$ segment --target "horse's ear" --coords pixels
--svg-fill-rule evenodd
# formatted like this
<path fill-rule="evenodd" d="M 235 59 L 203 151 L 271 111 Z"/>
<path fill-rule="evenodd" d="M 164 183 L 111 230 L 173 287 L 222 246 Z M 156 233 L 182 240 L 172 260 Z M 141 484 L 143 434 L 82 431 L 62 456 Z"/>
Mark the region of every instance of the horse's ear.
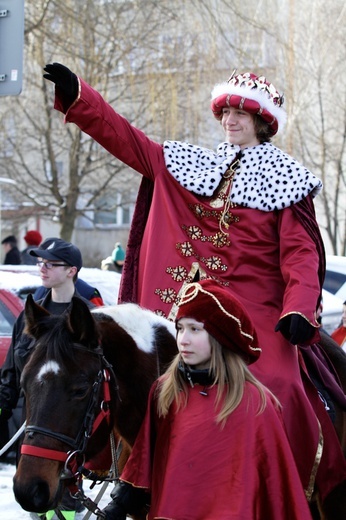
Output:
<path fill-rule="evenodd" d="M 24 333 L 34 337 L 37 339 L 42 333 L 42 320 L 51 315 L 48 311 L 36 303 L 35 302 L 32 295 L 29 294 L 26 301 L 25 306 L 24 315 L 25 313 L 25 324 Z M 46 326 L 43 328 L 46 330 Z"/>
<path fill-rule="evenodd" d="M 74 337 L 74 341 L 87 345 L 93 344 L 93 343 L 97 344 L 98 338 L 98 334 L 95 321 L 86 303 L 78 297 L 72 297 L 72 307 L 67 319 L 67 323 Z"/>

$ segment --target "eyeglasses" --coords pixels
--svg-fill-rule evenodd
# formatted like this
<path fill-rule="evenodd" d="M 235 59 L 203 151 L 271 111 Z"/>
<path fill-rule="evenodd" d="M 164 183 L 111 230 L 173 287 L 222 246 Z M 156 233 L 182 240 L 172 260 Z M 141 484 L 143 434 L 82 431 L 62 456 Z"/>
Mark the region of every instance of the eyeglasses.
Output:
<path fill-rule="evenodd" d="M 44 267 L 48 270 L 49 270 L 55 267 L 62 266 L 68 267 L 70 265 L 61 263 L 55 263 L 40 261 L 38 261 L 37 264 L 40 268 Z"/>

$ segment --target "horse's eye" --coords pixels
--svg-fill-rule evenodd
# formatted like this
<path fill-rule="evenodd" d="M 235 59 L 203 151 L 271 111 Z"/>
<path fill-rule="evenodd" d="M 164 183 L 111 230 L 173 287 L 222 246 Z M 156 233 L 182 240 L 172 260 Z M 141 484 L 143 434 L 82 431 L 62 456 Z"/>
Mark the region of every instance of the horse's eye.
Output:
<path fill-rule="evenodd" d="M 81 399 L 85 398 L 88 393 L 89 387 L 84 386 L 86 387 L 81 387 L 72 389 L 71 393 L 71 397 L 75 399 Z"/>

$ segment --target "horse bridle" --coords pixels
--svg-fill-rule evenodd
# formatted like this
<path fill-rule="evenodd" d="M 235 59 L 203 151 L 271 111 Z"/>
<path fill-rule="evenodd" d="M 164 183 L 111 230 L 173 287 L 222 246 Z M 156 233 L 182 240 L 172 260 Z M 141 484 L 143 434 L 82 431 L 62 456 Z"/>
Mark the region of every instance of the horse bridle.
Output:
<path fill-rule="evenodd" d="M 105 419 L 110 425 L 110 405 L 111 397 L 109 385 L 112 376 L 115 378 L 112 367 L 105 358 L 101 348 L 92 351 L 80 344 L 74 343 L 73 347 L 98 356 L 101 358 L 101 368 L 98 373 L 92 389 L 85 418 L 79 432 L 75 438 L 70 437 L 60 433 L 55 432 L 47 428 L 43 428 L 35 425 L 27 425 L 25 429 L 25 433 L 32 434 L 36 433 L 53 438 L 69 446 L 72 450 L 63 451 L 44 448 L 37 446 L 23 443 L 21 447 L 21 454 L 63 462 L 65 465 L 61 478 L 71 478 L 73 475 L 69 466 L 75 457 L 82 456 L 84 460 L 84 453 L 89 439 Z M 100 400 L 101 390 L 103 393 L 99 412 L 96 416 L 97 405 Z"/>

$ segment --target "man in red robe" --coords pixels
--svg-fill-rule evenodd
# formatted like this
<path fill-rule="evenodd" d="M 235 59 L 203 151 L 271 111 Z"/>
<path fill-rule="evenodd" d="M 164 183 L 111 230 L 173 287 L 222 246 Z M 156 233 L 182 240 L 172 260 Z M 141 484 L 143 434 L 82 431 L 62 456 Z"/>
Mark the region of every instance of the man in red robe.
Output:
<path fill-rule="evenodd" d="M 144 179 L 126 255 L 121 294 L 121 301 L 133 301 L 171 319 L 175 318 L 180 292 L 186 284 L 196 279 L 213 278 L 234 292 L 249 312 L 254 322 L 262 349 L 262 357 L 253 369 L 254 375 L 278 397 L 283 406 L 284 423 L 308 500 L 317 487 L 323 499 L 346 478 L 346 465 L 332 424 L 305 370 L 297 345 L 314 343 L 319 337 L 316 315 L 324 273 L 324 250 L 314 211 L 312 199 L 322 188 L 322 182 L 296 161 L 273 145 L 270 140 L 283 126 L 286 118 L 282 98 L 273 85 L 264 78 L 250 73 L 232 75 L 229 81 L 216 86 L 212 93 L 212 111 L 224 128 L 226 141 L 220 144 L 216 152 L 187 143 L 166 140 L 163 145 L 153 141 L 119 114 L 93 89 L 63 65 L 46 65 L 46 78 L 56 83 L 55 108 L 66 114 L 65 121 L 74 123 L 120 160 L 141 174 Z"/>

